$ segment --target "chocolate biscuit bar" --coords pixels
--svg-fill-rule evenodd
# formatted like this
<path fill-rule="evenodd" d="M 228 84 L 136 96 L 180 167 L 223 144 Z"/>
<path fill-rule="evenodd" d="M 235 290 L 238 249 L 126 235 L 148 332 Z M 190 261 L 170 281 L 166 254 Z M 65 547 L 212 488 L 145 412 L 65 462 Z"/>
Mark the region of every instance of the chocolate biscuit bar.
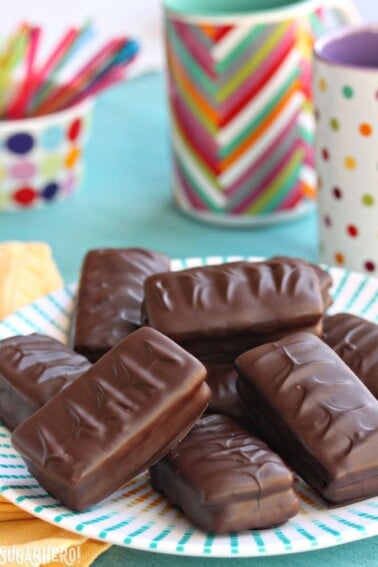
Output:
<path fill-rule="evenodd" d="M 290 257 L 282 256 L 274 256 L 267 261 L 272 264 L 278 262 L 291 263 L 291 265 L 296 265 L 300 264 L 309 266 L 315 271 L 318 276 L 323 298 L 325 311 L 332 303 L 333 301 L 330 291 L 333 282 L 331 274 L 316 264 L 311 263 L 303 259 L 299 258 Z"/>
<path fill-rule="evenodd" d="M 295 515 L 299 509 L 298 501 L 293 489 L 293 476 L 278 456 L 269 449 L 265 443 L 250 434 L 226 416 L 218 415 L 209 415 L 202 418 L 182 442 L 150 469 L 152 485 L 166 496 L 171 503 L 181 508 L 190 521 L 204 530 L 217 533 L 224 533 L 254 528 L 259 529 L 279 525 Z"/>
<path fill-rule="evenodd" d="M 235 360 L 240 376 L 237 385 L 240 396 L 247 409 L 251 407 L 250 418 L 269 445 L 328 501 L 339 504 L 378 495 L 378 402 L 368 390 L 332 349 L 315 336 L 307 333 L 298 333 L 274 343 L 267 344 L 250 350 Z"/>
<path fill-rule="evenodd" d="M 231 363 L 204 363 L 207 371 L 207 376 L 206 381 L 210 388 L 212 396 L 207 408 L 207 413 L 219 414 L 226 415 L 232 418 L 240 425 L 249 429 L 249 422 L 248 413 L 241 401 L 237 390 L 236 383 L 238 376 L 235 366 Z"/>
<path fill-rule="evenodd" d="M 344 313 L 340 313 L 333 316 L 329 316 L 324 319 L 323 339 L 340 357 L 352 370 L 372 393 L 378 400 L 378 325 L 352 314 Z"/>
<path fill-rule="evenodd" d="M 221 265 L 192 268 L 177 272 L 161 273 L 147 278 L 145 284 L 145 305 L 149 325 L 167 335 L 201 360 L 232 361 L 236 356 L 249 348 L 305 328 L 317 333 L 321 331 L 320 323 L 324 308 L 318 276 L 310 266 L 280 262 L 272 263 L 235 262 Z"/>
<path fill-rule="evenodd" d="M 85 356 L 93 362 L 97 360 L 120 341 L 142 325 L 142 303 L 144 295 L 143 285 L 146 277 L 155 273 L 169 270 L 169 258 L 157 252 L 138 248 L 127 248 L 123 249 L 93 249 L 86 256 L 83 264 L 79 286 L 76 310 L 72 325 L 71 338 L 74 350 Z"/>
<path fill-rule="evenodd" d="M 33 334 L 24 336 L 16 336 L 0 341 L 0 418 L 11 431 L 30 416 L 53 397 L 58 392 L 86 371 L 91 365 L 87 359 L 73 351 L 62 343 L 50 337 L 38 334 Z"/>
<path fill-rule="evenodd" d="M 141 328 L 130 335 L 105 355 L 85 373 L 62 391 L 13 432 L 12 442 L 26 462 L 31 473 L 47 491 L 73 510 L 81 511 L 99 502 L 143 470 L 161 458 L 187 434 L 205 409 L 211 394 L 205 382 L 206 370 L 201 363 L 169 339 L 153 329 Z"/>

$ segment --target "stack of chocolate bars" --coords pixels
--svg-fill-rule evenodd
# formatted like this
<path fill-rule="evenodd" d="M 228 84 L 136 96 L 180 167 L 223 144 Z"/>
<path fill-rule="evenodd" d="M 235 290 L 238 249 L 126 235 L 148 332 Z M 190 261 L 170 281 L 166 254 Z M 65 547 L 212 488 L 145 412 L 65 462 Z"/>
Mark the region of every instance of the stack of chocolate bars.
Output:
<path fill-rule="evenodd" d="M 327 272 L 302 260 L 281 257 L 259 262 L 243 261 L 171 272 L 168 257 L 146 249 L 93 249 L 84 260 L 71 332 L 72 349 L 47 336 L 36 335 L 14 337 L 0 341 L 0 417 L 13 432 L 12 442 L 41 486 L 71 509 L 80 511 L 96 504 L 148 467 L 152 485 L 201 529 L 219 533 L 277 526 L 295 515 L 299 509 L 291 468 L 315 489 L 329 505 L 337 505 L 378 495 L 378 326 L 348 314 L 325 317 L 325 311 L 332 301 L 329 291 L 333 282 Z"/>

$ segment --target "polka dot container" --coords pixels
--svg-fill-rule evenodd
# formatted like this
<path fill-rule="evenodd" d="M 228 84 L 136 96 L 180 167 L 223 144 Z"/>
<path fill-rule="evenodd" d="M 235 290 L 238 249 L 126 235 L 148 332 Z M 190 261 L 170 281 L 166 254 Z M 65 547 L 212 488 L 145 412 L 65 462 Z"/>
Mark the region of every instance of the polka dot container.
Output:
<path fill-rule="evenodd" d="M 84 148 L 88 137 L 91 112 L 93 104 L 90 99 L 79 104 L 59 112 L 44 116 L 19 120 L 0 122 L 0 210 L 23 210 L 42 206 L 67 197 L 77 190 L 82 183 L 84 166 Z"/>
<path fill-rule="evenodd" d="M 315 46 L 315 72 L 314 89 L 316 125 L 316 159 L 318 175 L 320 261 L 332 265 L 337 265 L 378 277 L 378 34 L 367 28 L 347 28 L 346 32 L 331 35 L 320 40 Z"/>

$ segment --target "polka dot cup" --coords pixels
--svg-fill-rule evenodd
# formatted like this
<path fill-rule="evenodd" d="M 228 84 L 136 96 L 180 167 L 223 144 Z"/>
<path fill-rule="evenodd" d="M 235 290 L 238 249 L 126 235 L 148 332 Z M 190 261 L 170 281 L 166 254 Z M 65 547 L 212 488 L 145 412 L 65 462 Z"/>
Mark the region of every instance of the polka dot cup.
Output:
<path fill-rule="evenodd" d="M 73 193 L 81 184 L 83 173 L 83 154 L 88 135 L 90 116 L 93 104 L 91 100 L 87 100 L 65 110 L 44 116 L 12 121 L 0 121 L 0 210 L 18 210 L 34 208 L 65 198 Z"/>
<path fill-rule="evenodd" d="M 334 264 L 378 276 L 378 27 L 349 27 L 340 32 L 331 34 L 319 40 L 315 45 L 315 73 L 314 90 L 316 125 L 316 157 L 318 180 L 320 260 L 328 264 Z"/>

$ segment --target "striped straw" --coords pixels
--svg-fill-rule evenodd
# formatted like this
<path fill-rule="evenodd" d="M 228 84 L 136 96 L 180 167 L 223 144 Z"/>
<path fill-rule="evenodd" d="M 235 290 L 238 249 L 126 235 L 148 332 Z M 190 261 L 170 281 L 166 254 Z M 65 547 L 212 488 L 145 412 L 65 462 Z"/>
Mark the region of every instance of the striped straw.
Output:
<path fill-rule="evenodd" d="M 105 76 L 95 81 L 85 89 L 71 98 L 68 102 L 67 106 L 72 106 L 70 105 L 76 104 L 89 97 L 99 94 L 100 92 L 121 81 L 125 78 L 126 72 L 126 68 L 116 68 L 111 71 Z"/>
<path fill-rule="evenodd" d="M 26 69 L 25 76 L 23 80 L 18 94 L 10 104 L 9 104 L 6 117 L 10 119 L 21 118 L 25 112 L 29 98 L 32 92 L 32 87 L 34 79 L 34 66 L 41 35 L 41 28 L 37 27 L 34 27 L 29 30 L 29 41 L 26 59 Z"/>
<path fill-rule="evenodd" d="M 37 67 L 36 63 L 42 32 L 41 28 L 24 24 L 19 27 L 9 40 L 4 50 L 0 52 L 0 116 L 9 119 L 15 119 L 27 116 L 35 116 L 54 112 L 80 101 L 89 96 L 93 96 L 124 78 L 128 67 L 135 58 L 139 50 L 138 43 L 126 37 L 116 37 L 107 42 L 64 84 L 58 85 L 59 75 L 65 67 L 92 37 L 94 32 L 91 23 L 87 22 L 80 28 L 72 27 L 62 36 L 47 59 Z M 13 98 L 7 101 L 15 82 L 13 71 L 22 62 L 24 69 L 22 80 Z"/>
<path fill-rule="evenodd" d="M 27 40 L 29 28 L 26 24 L 21 24 L 14 34 L 12 35 L 7 43 L 4 53 L 0 56 L 0 114 L 3 115 L 5 110 L 8 95 L 12 89 L 12 74 L 14 70 L 24 58 L 24 54 L 27 46 Z"/>
<path fill-rule="evenodd" d="M 91 25 L 88 21 L 81 29 L 72 28 L 65 34 L 51 56 L 46 62 L 39 74 L 38 83 L 39 84 L 30 106 L 30 111 L 34 113 L 37 109 L 50 95 L 54 91 L 58 75 L 79 50 L 92 38 L 94 33 Z"/>
<path fill-rule="evenodd" d="M 73 91 L 78 91 L 83 88 L 87 87 L 92 77 L 98 73 L 98 69 L 102 70 L 109 59 L 117 55 L 127 40 L 120 38 L 112 39 L 82 67 L 69 83 L 57 88 L 45 102 L 36 109 L 36 114 L 42 114 L 51 112 L 66 105 L 68 101 L 72 96 Z"/>

